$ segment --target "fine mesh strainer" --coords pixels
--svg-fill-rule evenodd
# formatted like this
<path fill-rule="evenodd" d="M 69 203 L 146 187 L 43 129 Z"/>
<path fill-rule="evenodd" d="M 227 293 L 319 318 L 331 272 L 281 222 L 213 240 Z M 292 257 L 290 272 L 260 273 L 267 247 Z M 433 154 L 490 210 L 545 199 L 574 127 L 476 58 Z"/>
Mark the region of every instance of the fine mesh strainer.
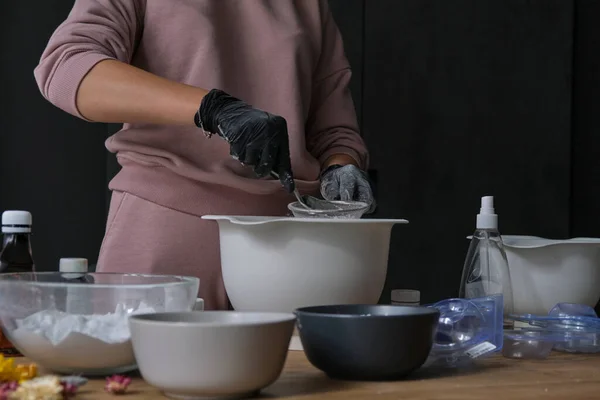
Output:
<path fill-rule="evenodd" d="M 298 202 L 294 202 L 288 205 L 288 208 L 296 218 L 320 218 L 343 219 L 359 219 L 367 212 L 369 205 L 365 203 L 361 202 L 331 201 L 322 200 L 311 196 L 302 196 L 303 203 L 309 206 L 308 209 Z"/>

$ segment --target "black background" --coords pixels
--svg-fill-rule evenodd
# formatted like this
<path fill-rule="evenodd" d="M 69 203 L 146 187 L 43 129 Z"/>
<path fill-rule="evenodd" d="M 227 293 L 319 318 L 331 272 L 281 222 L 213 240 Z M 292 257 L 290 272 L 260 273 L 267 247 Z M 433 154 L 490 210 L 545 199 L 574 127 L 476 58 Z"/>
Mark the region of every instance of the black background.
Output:
<path fill-rule="evenodd" d="M 352 89 L 363 133 L 372 153 L 372 172 L 376 178 L 379 207 L 376 217 L 407 217 L 411 224 L 395 228 L 391 247 L 389 277 L 382 301 L 389 301 L 389 288 L 420 288 L 424 303 L 456 295 L 467 243 L 465 236 L 472 233 L 481 195 L 495 195 L 501 233 L 537 235 L 546 237 L 599 236 L 600 197 L 598 151 L 600 143 L 600 27 L 595 23 L 600 11 L 599 0 L 331 0 L 332 10 L 341 29 L 354 74 Z M 31 2 L 0 1 L 2 59 L 0 65 L 2 104 L 0 108 L 0 209 L 29 209 L 34 215 L 34 253 L 39 269 L 54 270 L 60 257 L 75 256 L 86 257 L 94 264 L 103 235 L 109 196 L 106 185 L 117 169 L 114 157 L 105 150 L 104 139 L 119 126 L 85 123 L 49 105 L 39 94 L 32 72 L 53 30 L 69 13 L 73 0 L 37 0 L 33 8 Z"/>

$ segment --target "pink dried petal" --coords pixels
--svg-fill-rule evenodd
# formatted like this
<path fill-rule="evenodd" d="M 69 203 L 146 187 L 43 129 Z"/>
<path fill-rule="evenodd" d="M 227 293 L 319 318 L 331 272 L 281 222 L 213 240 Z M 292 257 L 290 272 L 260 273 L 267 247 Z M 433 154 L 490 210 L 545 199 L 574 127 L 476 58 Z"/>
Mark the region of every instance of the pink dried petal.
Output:
<path fill-rule="evenodd" d="M 115 394 L 124 394 L 132 380 L 129 377 L 121 375 L 115 375 L 106 378 L 105 390 L 110 393 Z"/>
<path fill-rule="evenodd" d="M 78 388 L 79 387 L 71 383 L 61 382 L 61 384 L 63 388 L 63 397 L 64 399 L 68 399 L 75 396 L 77 392 Z"/>
<path fill-rule="evenodd" d="M 10 393 L 14 391 L 19 387 L 19 383 L 15 381 L 11 381 L 13 382 L 6 382 L 0 385 L 0 400 L 6 400 L 6 399 Z"/>

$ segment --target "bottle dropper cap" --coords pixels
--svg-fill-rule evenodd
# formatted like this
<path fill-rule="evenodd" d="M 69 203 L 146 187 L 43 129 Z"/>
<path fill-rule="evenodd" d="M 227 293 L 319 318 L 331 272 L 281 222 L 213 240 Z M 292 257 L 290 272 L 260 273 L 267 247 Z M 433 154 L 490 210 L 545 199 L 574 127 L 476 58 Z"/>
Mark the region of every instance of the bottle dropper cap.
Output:
<path fill-rule="evenodd" d="M 59 271 L 65 273 L 88 273 L 88 260 L 85 258 L 61 258 L 59 264 Z"/>
<path fill-rule="evenodd" d="M 13 210 L 3 211 L 2 218 L 2 233 L 31 233 L 32 217 L 31 212 L 25 211 Z"/>
<path fill-rule="evenodd" d="M 498 229 L 498 217 L 495 213 L 494 204 L 494 196 L 485 196 L 481 198 L 481 205 L 480 212 L 477 216 L 477 229 Z"/>

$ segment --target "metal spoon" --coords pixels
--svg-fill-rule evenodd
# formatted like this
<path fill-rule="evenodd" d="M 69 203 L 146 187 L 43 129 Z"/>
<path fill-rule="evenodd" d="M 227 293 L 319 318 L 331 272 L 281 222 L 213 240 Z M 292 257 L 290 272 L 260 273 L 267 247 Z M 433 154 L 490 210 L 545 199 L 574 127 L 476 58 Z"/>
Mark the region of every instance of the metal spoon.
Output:
<path fill-rule="evenodd" d="M 306 209 L 309 210 L 321 209 L 326 210 L 340 210 L 340 207 L 333 204 L 324 200 L 321 200 L 311 196 L 302 197 L 296 187 L 293 192 L 299 204 Z M 271 176 L 278 180 L 280 179 L 278 174 L 271 170 Z M 220 132 L 222 137 L 226 137 L 220 125 L 216 126 Z M 318 207 L 312 207 L 307 204 L 309 202 L 314 205 L 318 205 Z"/>
<path fill-rule="evenodd" d="M 301 206 L 308 210 L 331 211 L 341 211 L 344 209 L 333 202 L 316 198 L 317 197 L 307 195 L 301 196 L 296 188 L 294 190 L 294 194 L 297 200 Z M 279 179 L 279 175 L 275 172 L 271 172 L 271 174 L 274 178 Z"/>
<path fill-rule="evenodd" d="M 312 208 L 305 203 L 297 188 L 296 189 L 295 187 L 293 192 L 298 202 L 305 208 L 311 210 Z M 279 180 L 279 174 L 278 174 L 275 172 L 271 171 L 271 174 L 275 179 Z"/>

